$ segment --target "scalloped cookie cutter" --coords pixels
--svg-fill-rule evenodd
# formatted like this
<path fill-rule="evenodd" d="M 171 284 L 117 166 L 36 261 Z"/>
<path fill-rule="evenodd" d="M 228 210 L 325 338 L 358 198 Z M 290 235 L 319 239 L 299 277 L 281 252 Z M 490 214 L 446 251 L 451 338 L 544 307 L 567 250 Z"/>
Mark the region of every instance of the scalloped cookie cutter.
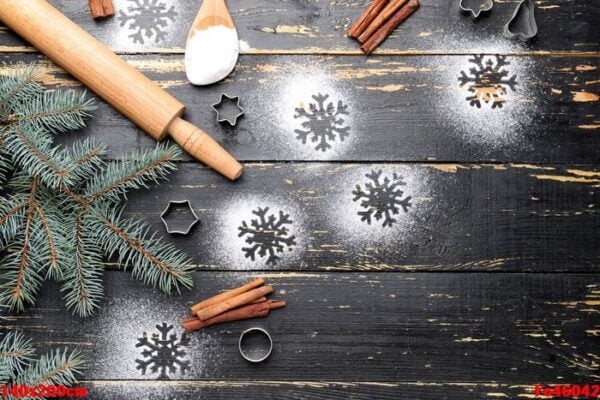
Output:
<path fill-rule="evenodd" d="M 170 201 L 166 207 L 159 216 L 169 234 L 173 234 L 188 235 L 193 227 L 200 221 L 198 217 L 194 211 L 189 200 L 184 200 L 180 201 Z M 170 228 L 166 218 L 171 212 L 171 208 L 176 205 L 186 205 L 194 218 L 193 222 L 189 224 L 186 230 L 172 229 Z"/>
<path fill-rule="evenodd" d="M 464 4 L 466 0 L 459 0 L 459 6 L 462 11 L 470 13 L 473 18 L 478 18 L 482 12 L 487 12 L 491 10 L 494 4 L 493 0 L 480 0 L 480 4 L 478 8 L 474 8 L 468 7 Z"/>
<path fill-rule="evenodd" d="M 525 42 L 529 40 L 537 35 L 538 29 L 535 17 L 535 3 L 531 0 L 522 0 L 517 6 L 510 20 L 504 27 L 503 33 L 506 38 L 513 39 L 519 38 L 518 39 Z"/>

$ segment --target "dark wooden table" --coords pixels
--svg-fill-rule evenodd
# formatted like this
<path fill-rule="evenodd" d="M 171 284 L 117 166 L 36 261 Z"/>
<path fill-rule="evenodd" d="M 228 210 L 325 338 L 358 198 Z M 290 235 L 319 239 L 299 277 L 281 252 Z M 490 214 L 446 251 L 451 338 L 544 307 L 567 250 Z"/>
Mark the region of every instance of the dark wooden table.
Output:
<path fill-rule="evenodd" d="M 164 236 L 192 255 L 197 267 L 194 290 L 169 297 L 130 279 L 130 275 L 107 264 L 105 301 L 99 315 L 83 320 L 66 313 L 56 286 L 47 284 L 36 306 L 9 318 L 9 329 L 23 329 L 42 348 L 66 345 L 81 349 L 89 361 L 84 383 L 93 399 L 435 399 L 530 398 L 535 384 L 598 383 L 600 376 L 600 65 L 600 8 L 597 0 L 537 1 L 538 38 L 527 45 L 502 38 L 501 31 L 518 2 L 498 1 L 490 14 L 476 21 L 459 13 L 457 1 L 423 0 L 421 9 L 395 32 L 376 54 L 367 59 L 344 33 L 369 0 L 230 0 L 229 5 L 240 36 L 249 46 L 231 77 L 207 89 L 190 86 L 184 76 L 182 47 L 199 2 L 186 0 L 114 0 L 119 16 L 101 23 L 91 21 L 86 1 L 51 0 L 58 8 L 188 105 L 187 118 L 208 130 L 247 166 L 244 177 L 233 184 L 186 157 L 168 184 L 130 197 L 127 213 L 144 218 L 164 233 L 159 214 L 170 200 L 189 199 L 202 222 L 189 237 Z M 138 368 L 145 360 L 136 344 L 145 331 L 149 336 L 165 323 L 179 337 L 179 321 L 193 301 L 261 275 L 267 277 L 290 306 L 266 319 L 214 327 L 190 335 L 185 357 L 148 360 L 177 367 L 165 377 Z M 154 146 L 154 142 L 102 101 L 87 129 L 59 139 L 66 143 L 91 135 L 111 146 L 110 158 L 125 156 L 133 149 Z M 40 63 L 44 83 L 78 89 L 79 84 L 8 30 L 0 29 L 1 69 L 17 61 Z M 238 228 L 265 209 L 295 238 L 280 242 L 284 251 L 272 257 L 241 250 L 254 244 L 251 232 L 238 238 Z M 236 351 L 240 331 L 254 325 L 269 329 L 276 345 L 272 358 L 260 365 L 247 364 Z M 210 107 L 222 92 L 240 96 L 246 114 L 235 129 L 217 123 Z M 182 374 L 180 361 L 191 363 Z"/>

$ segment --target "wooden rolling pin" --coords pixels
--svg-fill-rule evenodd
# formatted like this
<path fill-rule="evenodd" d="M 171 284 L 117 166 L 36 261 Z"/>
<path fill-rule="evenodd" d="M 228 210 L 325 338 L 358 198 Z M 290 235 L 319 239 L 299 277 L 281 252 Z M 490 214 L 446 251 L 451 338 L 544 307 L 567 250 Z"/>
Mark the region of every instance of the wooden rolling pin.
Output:
<path fill-rule="evenodd" d="M 161 141 L 168 134 L 187 152 L 230 179 L 238 179 L 244 168 L 211 137 L 206 132 L 181 118 L 185 110 L 185 106 L 138 71 L 44 0 L 0 0 L 0 20 L 101 97 L 155 139 Z"/>

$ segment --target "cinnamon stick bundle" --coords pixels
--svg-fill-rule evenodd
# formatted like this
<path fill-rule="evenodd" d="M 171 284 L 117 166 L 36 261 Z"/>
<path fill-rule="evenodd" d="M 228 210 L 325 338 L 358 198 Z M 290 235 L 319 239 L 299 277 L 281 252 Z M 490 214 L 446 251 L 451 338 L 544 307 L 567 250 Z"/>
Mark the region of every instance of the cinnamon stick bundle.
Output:
<path fill-rule="evenodd" d="M 369 25 L 361 34 L 358 38 L 359 43 L 364 43 L 391 17 L 400 9 L 406 4 L 408 0 L 390 0 L 386 7 L 377 15 Z"/>
<path fill-rule="evenodd" d="M 269 300 L 240 307 L 223 313 L 203 321 L 196 317 L 192 317 L 184 320 L 181 324 L 187 333 L 213 325 L 221 323 L 247 319 L 265 317 L 269 315 L 270 310 L 278 309 L 286 306 L 286 301 L 281 301 Z"/>
<path fill-rule="evenodd" d="M 397 26 L 403 22 L 419 8 L 420 4 L 419 0 L 409 0 L 407 4 L 400 8 L 393 14 L 389 20 L 382 25 L 362 44 L 361 49 L 368 55 L 378 47 L 390 34 Z M 367 32 L 366 30 L 363 34 Z M 397 0 L 400 1 L 404 0 Z"/>
<path fill-rule="evenodd" d="M 371 23 L 379 14 L 384 7 L 388 4 L 389 0 L 374 0 L 373 2 L 361 16 L 349 29 L 347 33 L 349 37 L 358 38 L 362 33 Z"/>
<path fill-rule="evenodd" d="M 273 289 L 270 285 L 265 286 L 250 290 L 234 297 L 228 298 L 221 302 L 211 305 L 196 312 L 198 318 L 203 321 L 233 309 L 247 304 L 273 292 Z"/>
<path fill-rule="evenodd" d="M 216 304 L 225 300 L 246 292 L 252 289 L 262 286 L 265 282 L 263 278 L 258 278 L 253 281 L 247 284 L 237 288 L 224 292 L 212 297 L 205 300 L 194 305 L 190 308 L 193 314 L 195 314 L 202 309 L 212 305 Z"/>
<path fill-rule="evenodd" d="M 115 12 L 112 0 L 89 0 L 89 5 L 93 20 L 97 20 L 114 16 Z"/>

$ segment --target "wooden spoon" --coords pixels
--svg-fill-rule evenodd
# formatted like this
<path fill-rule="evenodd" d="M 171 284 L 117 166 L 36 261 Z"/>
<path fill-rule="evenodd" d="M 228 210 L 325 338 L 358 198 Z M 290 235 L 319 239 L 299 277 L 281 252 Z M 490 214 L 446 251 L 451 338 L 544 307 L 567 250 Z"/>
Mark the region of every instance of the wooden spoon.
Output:
<path fill-rule="evenodd" d="M 228 76 L 236 65 L 239 53 L 239 42 L 236 28 L 224 0 L 204 0 L 202 5 L 190 29 L 186 45 L 185 58 L 186 75 L 192 84 L 199 85 L 208 85 L 219 81 Z"/>

